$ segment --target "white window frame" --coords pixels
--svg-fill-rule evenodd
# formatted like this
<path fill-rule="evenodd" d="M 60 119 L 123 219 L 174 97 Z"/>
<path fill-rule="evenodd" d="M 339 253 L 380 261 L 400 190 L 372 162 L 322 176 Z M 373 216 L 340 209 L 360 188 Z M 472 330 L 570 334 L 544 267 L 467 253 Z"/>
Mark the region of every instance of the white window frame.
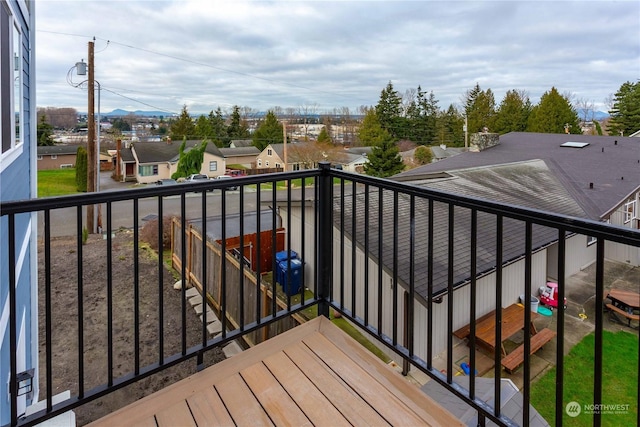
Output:
<path fill-rule="evenodd" d="M 37 158 L 38 162 L 39 161 L 43 159 L 43 156 L 42 155 L 38 155 Z"/>
<path fill-rule="evenodd" d="M 637 218 L 637 201 L 635 200 L 630 200 L 624 204 L 624 223 L 626 224 L 633 220 Z"/>
<path fill-rule="evenodd" d="M 265 167 L 269 167 L 269 162 L 268 159 L 265 163 Z"/>
<path fill-rule="evenodd" d="M 209 170 L 210 172 L 214 172 L 217 171 L 217 161 L 214 160 L 209 162 Z"/>
<path fill-rule="evenodd" d="M 267 151 L 267 155 L 270 156 L 272 156 L 272 149 L 268 149 Z"/>
<path fill-rule="evenodd" d="M 262 161 L 261 159 L 257 159 L 257 166 L 260 167 L 262 166 Z"/>
<path fill-rule="evenodd" d="M 56 154 L 52 154 L 51 157 L 52 160 L 56 160 L 57 159 L 57 155 Z"/>
<path fill-rule="evenodd" d="M 8 45 L 9 45 L 10 69 L 9 76 L 0 76 L 0 78 L 6 78 L 8 77 L 12 80 L 9 85 L 9 94 L 2 93 L 2 85 L 0 85 L 0 98 L 8 94 L 9 103 L 9 112 L 10 122 L 9 126 L 11 130 L 10 145 L 6 151 L 0 152 L 0 173 L 11 164 L 23 153 L 25 131 L 24 130 L 24 96 L 23 91 L 24 85 L 22 37 L 22 30 L 17 21 L 14 19 L 13 10 L 7 3 L 3 2 L 0 5 L 8 14 L 8 22 L 10 27 Z M 15 110 L 16 104 L 15 83 L 16 77 L 20 77 L 20 81 L 18 85 L 19 91 L 18 97 L 19 111 L 20 141 L 16 143 L 15 120 Z M 16 33 L 19 40 L 18 53 L 14 45 Z M 1 111 L 0 113 L 0 129 L 3 127 Z M 22 8 L 24 2 L 18 3 Z M 17 64 L 18 70 L 14 69 Z"/>

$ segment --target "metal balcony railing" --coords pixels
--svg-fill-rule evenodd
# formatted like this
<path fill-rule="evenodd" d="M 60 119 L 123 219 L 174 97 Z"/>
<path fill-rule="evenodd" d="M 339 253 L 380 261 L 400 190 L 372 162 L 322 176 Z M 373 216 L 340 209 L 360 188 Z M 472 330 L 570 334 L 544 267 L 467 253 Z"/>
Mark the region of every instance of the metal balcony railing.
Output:
<path fill-rule="evenodd" d="M 488 419 L 501 425 L 515 425 L 500 412 L 501 352 L 494 351 L 495 397 L 491 405 L 477 397 L 475 390 L 475 352 L 470 352 L 469 390 L 453 382 L 453 327 L 465 318 L 470 324 L 470 348 L 475 348 L 475 328 L 480 302 L 502 308 L 509 284 L 502 279 L 505 267 L 521 261 L 524 271 L 518 293 L 532 295 L 535 251 L 556 245 L 559 300 L 565 299 L 566 240 L 573 235 L 589 236 L 595 240 L 596 285 L 596 307 L 603 306 L 605 248 L 608 243 L 640 248 L 640 233 L 636 230 L 472 198 L 448 194 L 408 184 L 347 173 L 322 164 L 319 169 L 207 182 L 1 203 L 0 212 L 7 229 L 6 265 L 17 266 L 16 228 L 27 219 L 38 222 L 38 239 L 44 247 L 40 260 L 44 277 L 32 277 L 30 285 L 46 296 L 40 337 L 40 395 L 46 402 L 45 408 L 27 416 L 18 413 L 18 305 L 21 300 L 16 269 L 9 270 L 10 425 L 33 425 L 94 400 L 178 364 L 192 360 L 202 368 L 206 352 L 276 326 L 313 308 L 318 315 L 329 316 L 332 309 L 360 327 L 375 342 L 404 361 L 404 372 L 419 369 L 477 411 L 480 425 Z M 167 330 L 160 309 L 157 318 L 158 340 L 148 349 L 138 327 L 144 309 L 138 305 L 138 271 L 133 268 L 134 320 L 128 333 L 134 357 L 131 372 L 116 376 L 113 322 L 120 308 L 112 306 L 112 232 L 122 228 L 132 229 L 134 259 L 139 259 L 139 228 L 149 214 L 161 219 L 168 215 L 176 218 L 173 253 L 178 257 L 181 282 L 198 281 L 203 295 L 219 295 L 213 305 L 222 324 L 221 333 L 212 339 L 203 320 L 201 334 L 194 339 L 187 334 L 185 324 L 188 308 L 185 285 L 180 293 L 183 322 L 179 325 L 180 351 L 166 356 L 165 341 L 176 329 Z M 84 206 L 102 205 L 106 267 L 104 286 L 107 297 L 107 337 L 103 351 L 109 354 L 103 384 L 87 386 L 84 340 L 87 296 L 83 294 L 83 230 Z M 51 242 L 58 234 L 75 236 L 77 262 L 71 266 L 78 298 L 70 303 L 79 320 L 75 331 L 77 384 L 70 399 L 56 404 L 53 399 L 56 376 L 54 348 L 50 345 L 57 325 L 52 322 L 51 296 L 55 287 L 50 274 L 51 257 L 65 254 L 52 253 Z M 275 295 L 279 225 L 285 229 L 284 248 L 295 250 L 304 263 L 299 291 L 282 293 L 280 301 Z M 555 401 L 556 424 L 561 425 L 563 412 L 565 312 L 557 309 L 556 390 L 550 401 Z M 602 341 L 604 320 L 602 310 L 595 310 L 594 404 L 602 403 Z M 530 336 L 525 333 L 523 375 L 523 419 L 528 420 L 531 383 Z M 195 222 L 205 244 L 189 250 L 184 232 Z M 244 247 L 268 248 L 268 262 L 262 256 L 238 256 Z M 494 278 L 488 303 L 477 281 L 490 275 Z M 158 299 L 162 308 L 164 260 L 158 256 Z M 445 373 L 433 367 L 434 356 L 442 350 L 449 366 Z M 157 221 L 158 246 L 162 246 L 165 227 L 162 220 Z M 525 324 L 531 323 L 531 300 L 525 299 Z M 211 244 L 219 254 L 216 263 L 207 263 Z M 230 294 L 243 304 L 231 313 Z M 203 262 L 191 264 L 185 261 L 195 253 Z M 292 272 L 290 263 L 284 280 L 291 284 Z M 151 363 L 141 355 L 150 351 L 155 354 Z M 495 342 L 502 342 L 500 327 L 495 330 Z M 593 414 L 593 425 L 600 425 L 600 413 Z M 469 292 L 463 301 L 456 296 L 459 291 Z M 501 310 L 496 310 L 496 325 L 501 323 Z M 255 214 L 251 227 L 245 218 Z M 240 187 L 238 191 L 227 191 L 231 185 Z"/>

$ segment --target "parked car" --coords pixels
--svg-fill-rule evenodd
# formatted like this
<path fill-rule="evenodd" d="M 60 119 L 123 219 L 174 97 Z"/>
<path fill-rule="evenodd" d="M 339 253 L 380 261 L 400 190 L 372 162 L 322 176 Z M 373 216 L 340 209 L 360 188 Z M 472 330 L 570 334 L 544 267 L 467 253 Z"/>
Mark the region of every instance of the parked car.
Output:
<path fill-rule="evenodd" d="M 202 174 L 192 174 L 184 180 L 187 182 L 195 182 L 208 181 L 209 179 L 210 178 L 206 175 Z"/>
<path fill-rule="evenodd" d="M 165 185 L 163 186 L 169 185 L 173 185 L 177 184 L 177 181 L 173 179 L 159 179 L 156 184 L 159 185 Z"/>
<path fill-rule="evenodd" d="M 233 179 L 233 177 L 228 175 L 220 175 L 215 178 L 219 180 L 222 179 Z M 238 190 L 238 186 L 231 186 L 227 187 L 228 190 L 232 190 L 233 191 Z"/>

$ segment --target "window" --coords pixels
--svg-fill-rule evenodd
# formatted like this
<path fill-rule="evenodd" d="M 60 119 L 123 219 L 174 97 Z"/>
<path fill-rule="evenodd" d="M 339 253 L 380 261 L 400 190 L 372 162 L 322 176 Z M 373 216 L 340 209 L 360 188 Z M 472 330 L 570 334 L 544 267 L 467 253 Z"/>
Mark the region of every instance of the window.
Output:
<path fill-rule="evenodd" d="M 257 166 L 260 167 L 262 166 L 262 161 L 263 160 L 259 159 L 257 161 Z"/>
<path fill-rule="evenodd" d="M 158 175 L 158 165 L 147 165 L 145 166 L 139 166 L 138 173 L 141 176 L 149 176 Z"/>
<path fill-rule="evenodd" d="M 637 207 L 636 200 L 631 200 L 633 201 L 628 201 L 624 206 L 624 223 L 628 223 L 632 220 L 637 218 Z"/>
<path fill-rule="evenodd" d="M 37 160 L 42 160 L 43 158 L 43 156 L 42 155 L 38 155 L 37 158 Z"/>
<path fill-rule="evenodd" d="M 72 168 L 75 166 L 72 164 L 61 164 L 60 167 L 62 169 Z"/>
<path fill-rule="evenodd" d="M 269 161 L 266 161 L 265 164 L 266 167 L 269 167 Z"/>
<path fill-rule="evenodd" d="M 597 242 L 597 238 L 592 236 L 587 236 L 587 246 L 589 246 L 596 243 Z"/>
<path fill-rule="evenodd" d="M 52 160 L 56 160 L 57 159 L 57 155 L 53 154 L 52 153 L 51 158 Z"/>
<path fill-rule="evenodd" d="M 268 149 L 267 151 L 267 155 L 270 156 L 272 156 L 272 149 Z"/>
<path fill-rule="evenodd" d="M 210 161 L 209 164 L 209 171 L 217 171 L 217 161 Z"/>
<path fill-rule="evenodd" d="M 22 127 L 22 90 L 23 86 L 22 71 L 22 39 L 20 30 L 14 23 L 11 15 L 4 5 L 0 3 L 0 105 L 1 141 L 3 154 L 21 145 L 23 136 Z"/>

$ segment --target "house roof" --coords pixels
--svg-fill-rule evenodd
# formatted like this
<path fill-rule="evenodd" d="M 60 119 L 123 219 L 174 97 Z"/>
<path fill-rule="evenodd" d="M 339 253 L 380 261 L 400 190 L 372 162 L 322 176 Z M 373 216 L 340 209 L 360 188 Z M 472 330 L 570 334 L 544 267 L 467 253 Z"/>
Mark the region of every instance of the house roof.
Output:
<path fill-rule="evenodd" d="M 420 389 L 450 412 L 457 418 L 468 426 L 478 426 L 477 412 L 466 403 L 435 381 L 429 381 Z M 501 379 L 501 414 L 522 425 L 523 414 L 522 410 L 523 402 L 523 396 L 510 379 Z M 493 407 L 494 401 L 494 378 L 475 377 L 475 392 L 477 397 Z M 530 404 L 530 419 L 528 425 L 532 427 L 545 427 L 550 425 Z M 469 377 L 465 376 L 453 377 L 453 380 L 467 390 L 469 389 Z M 492 421 L 488 421 L 487 426 L 496 426 Z"/>
<path fill-rule="evenodd" d="M 135 162 L 135 158 L 132 152 L 131 148 L 122 148 L 120 151 L 120 157 L 123 162 L 128 163 L 133 163 Z"/>
<path fill-rule="evenodd" d="M 416 294 L 425 303 L 428 297 L 429 233 L 429 201 L 421 198 L 415 198 L 413 236 L 412 231 L 411 197 L 400 192 L 396 203 L 392 193 L 383 192 L 381 201 L 378 189 L 371 189 L 368 196 L 369 208 L 367 213 L 365 193 L 362 189 L 354 197 L 337 195 L 334 200 L 334 223 L 336 227 L 343 227 L 345 233 L 362 248 L 365 241 L 365 228 L 368 224 L 369 256 L 393 273 L 393 266 L 397 261 L 397 278 L 407 286 L 411 281 L 411 242 L 413 242 L 414 280 Z M 449 252 L 449 228 L 453 226 L 453 278 L 452 283 L 455 288 L 465 285 L 474 274 L 470 271 L 471 243 L 471 213 L 470 209 L 454 208 L 453 221 L 449 223 L 449 205 L 441 202 L 433 202 L 433 296 L 448 293 Z M 477 261 L 476 277 L 493 271 L 498 263 L 496 259 L 497 236 L 497 221 L 495 215 L 478 212 L 476 252 Z M 503 218 L 502 264 L 520 259 L 525 252 L 525 223 L 508 218 Z M 533 251 L 546 247 L 557 239 L 557 231 L 533 224 L 532 229 L 532 247 Z M 528 175 L 540 185 L 549 181 L 549 174 L 542 173 L 534 167 L 529 167 L 532 172 Z M 579 212 L 579 208 L 569 203 L 566 208 L 570 212 Z M 344 206 L 344 224 L 340 225 L 342 206 Z M 563 196 L 560 190 L 553 198 Z M 505 173 L 514 172 L 505 167 Z M 397 211 L 397 223 L 393 216 Z M 379 260 L 380 249 L 382 256 Z"/>
<path fill-rule="evenodd" d="M 173 162 L 178 160 L 181 143 L 175 142 L 170 143 L 160 142 L 137 142 L 131 144 L 132 149 L 135 153 L 140 163 L 154 163 Z M 209 142 L 205 150 L 206 152 L 219 157 L 223 157 L 217 146 L 213 143 Z M 202 143 L 200 140 L 189 140 L 185 142 L 187 148 L 191 148 Z"/>
<path fill-rule="evenodd" d="M 37 146 L 37 155 L 73 155 L 77 154 L 77 148 L 83 145 L 56 145 L 52 146 Z"/>
<path fill-rule="evenodd" d="M 510 133 L 500 136 L 500 144 L 480 152 L 467 152 L 396 175 L 395 178 L 403 180 L 424 181 L 443 172 L 451 174 L 473 168 L 511 164 L 536 160 L 542 160 L 549 172 L 583 210 L 587 218 L 598 220 L 603 218 L 640 187 L 640 143 L 634 138 L 580 135 L 525 133 Z M 564 147 L 560 145 L 568 141 L 589 143 L 583 148 L 573 148 Z M 528 200 L 525 198 L 516 204 L 525 204 Z M 558 212 L 552 205 L 550 211 Z"/>
<path fill-rule="evenodd" d="M 244 147 L 248 147 L 253 145 L 253 141 L 250 139 L 243 139 L 241 140 L 231 140 L 230 143 L 236 148 Z"/>
<path fill-rule="evenodd" d="M 462 153 L 466 149 L 457 147 L 447 147 L 448 146 L 444 145 L 439 146 L 430 146 L 434 159 L 441 160 Z"/>
<path fill-rule="evenodd" d="M 237 156 L 249 156 L 253 155 L 256 156 L 260 154 L 260 150 L 254 146 L 248 146 L 244 147 L 240 147 L 232 148 L 234 147 L 224 148 L 218 148 L 223 157 L 227 158 Z"/>

